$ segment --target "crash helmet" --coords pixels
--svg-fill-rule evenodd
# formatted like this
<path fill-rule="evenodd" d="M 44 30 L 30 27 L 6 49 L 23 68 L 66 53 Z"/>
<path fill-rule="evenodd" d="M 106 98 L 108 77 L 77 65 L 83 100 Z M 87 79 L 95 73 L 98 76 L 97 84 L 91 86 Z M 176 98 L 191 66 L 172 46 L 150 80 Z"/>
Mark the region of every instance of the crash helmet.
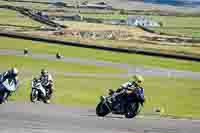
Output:
<path fill-rule="evenodd" d="M 134 75 L 132 78 L 135 83 L 140 86 L 141 85 L 144 83 L 144 78 L 140 75 L 136 74 L 138 75 Z"/>
<path fill-rule="evenodd" d="M 48 73 L 49 72 L 45 69 L 41 69 L 41 75 L 46 76 Z"/>
<path fill-rule="evenodd" d="M 12 69 L 11 67 L 10 73 L 11 71 L 11 75 L 16 77 L 18 74 L 18 69 L 14 67 Z"/>

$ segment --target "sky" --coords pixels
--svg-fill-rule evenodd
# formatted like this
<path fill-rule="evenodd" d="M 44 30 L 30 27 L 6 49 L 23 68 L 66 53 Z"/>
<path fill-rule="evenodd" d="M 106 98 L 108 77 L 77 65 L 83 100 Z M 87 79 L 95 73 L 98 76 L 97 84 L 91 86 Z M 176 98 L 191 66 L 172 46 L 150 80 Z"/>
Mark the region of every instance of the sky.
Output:
<path fill-rule="evenodd" d="M 200 6 L 200 0 L 144 0 L 145 2 L 154 3 L 161 4 L 165 4 L 177 6 Z"/>

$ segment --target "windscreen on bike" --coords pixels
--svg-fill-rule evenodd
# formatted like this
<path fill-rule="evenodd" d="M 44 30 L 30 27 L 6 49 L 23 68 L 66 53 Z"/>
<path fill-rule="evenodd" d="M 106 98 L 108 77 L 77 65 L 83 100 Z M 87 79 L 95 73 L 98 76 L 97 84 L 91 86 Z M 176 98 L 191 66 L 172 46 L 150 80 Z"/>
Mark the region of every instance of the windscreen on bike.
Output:
<path fill-rule="evenodd" d="M 2 84 L 8 91 L 15 91 L 17 89 L 17 85 L 15 81 L 13 80 L 9 81 L 7 78 Z"/>

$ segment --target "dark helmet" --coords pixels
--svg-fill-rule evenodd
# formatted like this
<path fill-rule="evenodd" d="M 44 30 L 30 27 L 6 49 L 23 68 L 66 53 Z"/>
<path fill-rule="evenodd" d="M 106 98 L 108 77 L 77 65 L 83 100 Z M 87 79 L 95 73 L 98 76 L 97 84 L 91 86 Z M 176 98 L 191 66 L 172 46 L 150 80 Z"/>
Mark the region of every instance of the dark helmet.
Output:
<path fill-rule="evenodd" d="M 13 69 L 12 67 L 10 71 L 13 76 L 17 76 L 18 74 L 18 69 L 14 67 Z"/>
<path fill-rule="evenodd" d="M 59 59 L 61 58 L 61 55 L 58 51 L 56 54 L 56 58 Z"/>
<path fill-rule="evenodd" d="M 44 76 L 48 74 L 48 71 L 44 69 L 41 70 L 41 75 L 45 75 Z"/>

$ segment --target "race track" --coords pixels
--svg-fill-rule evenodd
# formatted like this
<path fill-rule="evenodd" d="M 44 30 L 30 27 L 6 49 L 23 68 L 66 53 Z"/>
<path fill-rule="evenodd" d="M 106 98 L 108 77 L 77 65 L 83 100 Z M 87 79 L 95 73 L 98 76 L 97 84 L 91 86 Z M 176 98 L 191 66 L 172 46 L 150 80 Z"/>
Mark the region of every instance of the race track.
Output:
<path fill-rule="evenodd" d="M 200 120 L 178 120 L 165 118 L 152 118 L 150 117 L 130 119 L 125 119 L 121 116 L 116 116 L 110 115 L 106 117 L 102 118 L 95 116 L 95 109 L 89 109 L 70 107 L 65 107 L 57 105 L 32 104 L 29 103 L 10 103 L 1 105 L 0 114 L 0 132 L 3 133 L 199 133 L 200 127 Z"/>
<path fill-rule="evenodd" d="M 14 103 L 10 102 L 6 104 L 0 105 L 0 133 L 200 133 L 200 120 L 189 120 L 179 119 L 161 118 L 153 116 L 144 116 L 146 117 L 139 116 L 133 119 L 125 119 L 123 116 L 109 115 L 103 118 L 97 117 L 95 113 L 95 107 L 93 108 L 64 107 L 64 106 L 49 104 L 51 105 L 42 104 L 20 103 Z M 152 68 L 147 68 L 140 66 L 134 66 L 126 64 L 115 63 L 106 61 L 89 60 L 87 59 L 65 57 L 59 61 L 67 62 L 71 62 L 85 64 L 90 64 L 100 66 L 109 66 L 121 68 L 127 70 L 128 74 L 118 74 L 119 77 L 128 77 L 129 74 L 140 73 L 144 75 L 161 76 L 186 77 L 185 76 L 196 79 L 200 79 L 200 73 L 198 72 L 182 71 L 170 69 Z M 115 77 L 117 75 L 111 74 L 99 74 L 73 73 L 63 73 L 66 75 L 81 76 L 85 75 L 90 76 L 100 76 L 104 77 L 111 76 Z M 56 60 L 55 55 L 43 54 L 32 54 L 28 57 L 34 58 L 38 58 L 52 60 Z M 24 56 L 22 51 L 8 50 L 0 50 L 0 55 L 7 55 Z"/>
<path fill-rule="evenodd" d="M 200 79 L 200 72 L 196 72 L 186 71 L 171 69 L 155 67 L 146 67 L 142 66 L 125 64 L 121 63 L 117 63 L 106 61 L 97 60 L 91 59 L 78 58 L 72 57 L 63 57 L 63 58 L 58 61 L 60 61 L 68 63 L 77 63 L 89 65 L 103 66 L 107 66 L 114 67 L 122 69 L 127 70 L 127 73 L 123 74 L 117 74 L 119 75 L 113 74 L 94 74 L 72 73 L 64 73 L 64 75 L 69 76 L 87 76 L 106 77 L 127 77 L 130 75 L 132 75 L 138 73 L 143 75 L 152 76 L 156 76 L 175 77 L 185 77 L 195 79 Z M 54 61 L 57 60 L 55 56 L 56 55 L 46 54 L 38 54 L 35 53 L 33 54 L 28 55 L 29 57 L 37 59 L 45 59 Z M 0 53 L 0 55 L 7 55 L 24 56 L 23 52 L 22 51 L 10 50 L 2 50 L 1 48 Z"/>

